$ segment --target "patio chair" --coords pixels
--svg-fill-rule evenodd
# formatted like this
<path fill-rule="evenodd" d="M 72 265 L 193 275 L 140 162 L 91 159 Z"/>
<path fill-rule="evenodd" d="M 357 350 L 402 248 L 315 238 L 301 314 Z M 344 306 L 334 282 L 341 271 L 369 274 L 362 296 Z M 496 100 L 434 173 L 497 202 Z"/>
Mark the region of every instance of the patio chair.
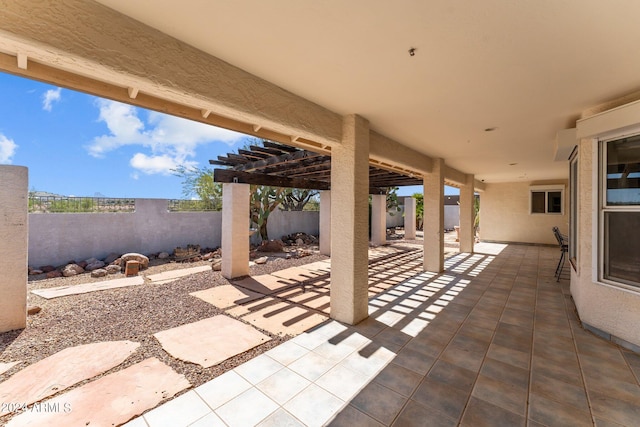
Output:
<path fill-rule="evenodd" d="M 559 280 L 565 263 L 568 250 L 568 246 L 569 244 L 567 236 L 561 234 L 557 226 L 554 226 L 552 229 L 555 237 L 558 242 L 561 252 L 561 256 L 559 261 L 554 275 L 559 282 Z"/>

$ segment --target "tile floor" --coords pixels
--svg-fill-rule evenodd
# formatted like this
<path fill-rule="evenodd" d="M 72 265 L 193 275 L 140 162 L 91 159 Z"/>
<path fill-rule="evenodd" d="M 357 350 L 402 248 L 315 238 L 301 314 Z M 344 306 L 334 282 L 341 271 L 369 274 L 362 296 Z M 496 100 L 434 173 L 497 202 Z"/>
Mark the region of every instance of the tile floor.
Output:
<path fill-rule="evenodd" d="M 397 269 L 403 280 L 370 299 L 370 318 L 353 328 L 331 320 L 297 337 L 128 423 L 127 427 L 192 426 L 391 426 L 632 426 L 640 424 L 640 356 L 613 345 L 582 329 L 575 315 L 566 280 L 556 284 L 553 273 L 559 254 L 555 248 L 511 245 L 498 248 L 481 244 L 476 248 L 489 254 L 459 254 L 447 260 L 445 274 L 413 273 L 405 277 L 400 265 L 385 268 L 374 263 L 370 277 Z M 383 286 L 390 275 L 378 279 Z"/>

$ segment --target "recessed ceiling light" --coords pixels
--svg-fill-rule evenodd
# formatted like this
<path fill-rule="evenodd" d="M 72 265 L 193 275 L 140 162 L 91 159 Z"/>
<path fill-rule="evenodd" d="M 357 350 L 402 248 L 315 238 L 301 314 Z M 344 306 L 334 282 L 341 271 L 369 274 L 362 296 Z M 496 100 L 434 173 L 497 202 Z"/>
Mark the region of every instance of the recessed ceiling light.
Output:
<path fill-rule="evenodd" d="M 492 132 L 498 129 L 497 127 L 489 127 L 484 129 L 485 132 Z"/>

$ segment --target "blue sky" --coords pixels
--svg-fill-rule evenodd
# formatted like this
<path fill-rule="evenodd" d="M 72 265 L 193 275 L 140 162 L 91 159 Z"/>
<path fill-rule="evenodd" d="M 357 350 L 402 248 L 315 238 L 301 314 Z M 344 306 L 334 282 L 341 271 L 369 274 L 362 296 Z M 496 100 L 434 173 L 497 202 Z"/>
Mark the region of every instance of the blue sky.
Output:
<path fill-rule="evenodd" d="M 170 171 L 179 165 L 201 167 L 208 167 L 208 161 L 243 146 L 248 136 L 230 131 L 138 108 L 7 74 L 0 72 L 0 89 L 3 102 L 0 102 L 0 164 L 20 165 L 29 167 L 29 190 L 44 191 L 62 195 L 91 196 L 99 194 L 110 197 L 166 198 L 182 198 L 182 180 Z M 422 190 L 422 187 L 403 187 L 397 194 L 409 195 Z M 446 194 L 458 194 L 454 189 L 447 189 Z"/>

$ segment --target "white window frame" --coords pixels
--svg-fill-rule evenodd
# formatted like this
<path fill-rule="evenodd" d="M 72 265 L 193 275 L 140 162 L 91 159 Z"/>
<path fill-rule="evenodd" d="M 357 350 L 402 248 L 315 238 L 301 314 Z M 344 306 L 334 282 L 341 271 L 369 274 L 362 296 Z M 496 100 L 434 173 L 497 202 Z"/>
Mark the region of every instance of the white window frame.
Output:
<path fill-rule="evenodd" d="M 597 248 L 597 281 L 606 284 L 621 288 L 638 292 L 640 291 L 640 284 L 631 284 L 624 281 L 620 281 L 609 278 L 605 278 L 605 270 L 604 265 L 606 248 L 605 247 L 605 212 L 640 212 L 640 205 L 615 205 L 607 206 L 607 170 L 606 147 L 607 143 L 638 135 L 640 135 L 640 129 L 632 133 L 628 132 L 616 134 L 615 136 L 609 135 L 605 138 L 597 139 L 595 152 L 597 164 L 597 186 L 593 186 L 598 195 L 597 218 L 598 237 Z"/>
<path fill-rule="evenodd" d="M 564 215 L 565 195 L 565 186 L 561 184 L 556 185 L 531 185 L 529 188 L 529 215 Z M 545 192 L 545 212 L 532 212 L 532 195 L 537 192 Z M 549 198 L 549 193 L 552 192 L 558 192 L 558 190 L 561 194 L 561 212 L 548 212 Z"/>

